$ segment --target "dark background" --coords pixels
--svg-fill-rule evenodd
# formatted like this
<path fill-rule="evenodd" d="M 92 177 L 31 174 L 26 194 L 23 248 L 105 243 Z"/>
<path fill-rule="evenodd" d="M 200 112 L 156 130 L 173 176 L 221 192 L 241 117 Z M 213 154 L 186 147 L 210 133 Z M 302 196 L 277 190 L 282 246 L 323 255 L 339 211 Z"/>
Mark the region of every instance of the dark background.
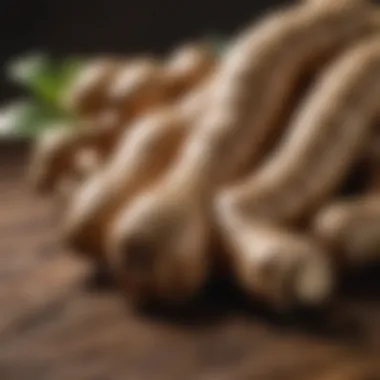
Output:
<path fill-rule="evenodd" d="M 215 0 L 202 1 L 196 0 L 183 1 L 175 0 L 89 0 L 1 0 L 0 15 L 0 55 L 2 71 L 0 77 L 0 100 L 18 93 L 6 80 L 4 74 L 4 65 L 10 59 L 29 52 L 42 51 L 57 55 L 75 54 L 79 53 L 88 55 L 108 52 L 125 53 L 134 53 L 147 51 L 160 53 L 168 50 L 182 41 L 210 34 L 232 35 L 265 11 L 278 5 L 289 2 L 285 0 L 235 0 L 231 1 Z"/>

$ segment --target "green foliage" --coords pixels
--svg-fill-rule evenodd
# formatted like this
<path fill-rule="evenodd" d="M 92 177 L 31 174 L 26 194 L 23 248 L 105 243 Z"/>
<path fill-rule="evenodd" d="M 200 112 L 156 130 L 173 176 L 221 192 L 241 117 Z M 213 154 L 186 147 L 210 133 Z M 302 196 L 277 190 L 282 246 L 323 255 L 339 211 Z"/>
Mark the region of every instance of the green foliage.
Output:
<path fill-rule="evenodd" d="M 80 61 L 72 58 L 61 62 L 56 62 L 43 55 L 35 55 L 22 58 L 10 64 L 8 72 L 9 77 L 16 83 L 22 86 L 28 91 L 34 99 L 49 107 L 58 107 L 60 98 L 62 93 L 71 82 L 80 67 Z"/>
<path fill-rule="evenodd" d="M 14 83 L 24 88 L 29 96 L 29 100 L 22 103 L 12 104 L 0 111 L 1 122 L 3 127 L 1 131 L 14 135 L 31 137 L 37 135 L 44 129 L 58 122 L 71 120 L 75 117 L 67 113 L 61 106 L 60 102 L 63 93 L 73 80 L 81 65 L 80 60 L 71 58 L 60 62 L 55 61 L 44 55 L 32 55 L 17 60 L 9 65 L 7 74 Z"/>
<path fill-rule="evenodd" d="M 8 134 L 31 137 L 38 135 L 43 130 L 60 122 L 75 120 L 75 116 L 67 113 L 62 107 L 61 102 L 62 95 L 67 88 L 71 84 L 83 63 L 80 59 L 70 58 L 59 61 L 54 60 L 44 54 L 35 54 L 20 58 L 10 64 L 7 71 L 8 77 L 17 85 L 22 87 L 28 96 L 28 100 L 22 103 L 15 103 L 0 110 L 0 134 Z M 204 39 L 214 50 L 217 56 L 220 58 L 228 46 L 228 40 L 223 36 L 211 34 Z"/>
<path fill-rule="evenodd" d="M 15 103 L 3 108 L 0 112 L 0 134 L 27 137 L 33 137 L 37 135 L 45 129 L 49 128 L 59 122 L 74 120 L 70 116 L 54 108 L 45 107 L 40 104 L 32 102 L 23 102 L 21 103 Z"/>

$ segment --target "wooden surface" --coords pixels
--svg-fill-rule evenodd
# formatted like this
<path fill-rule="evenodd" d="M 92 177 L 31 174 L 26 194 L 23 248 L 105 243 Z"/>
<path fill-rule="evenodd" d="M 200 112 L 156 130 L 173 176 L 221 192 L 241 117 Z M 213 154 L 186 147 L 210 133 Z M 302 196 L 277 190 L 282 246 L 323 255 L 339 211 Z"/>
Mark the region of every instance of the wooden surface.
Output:
<path fill-rule="evenodd" d="M 5 380 L 145 380 L 149 379 L 176 380 L 251 380 L 277 380 L 281 379 L 306 380 L 354 379 L 369 380 L 380 379 L 380 290 L 380 269 L 373 269 L 346 281 L 342 294 L 329 310 L 317 316 L 282 317 L 274 315 L 248 303 L 237 291 L 227 285 L 212 285 L 188 311 L 176 311 L 151 310 L 144 312 L 134 312 L 119 298 L 110 285 L 95 277 L 90 267 L 63 250 L 58 240 L 56 212 L 51 201 L 37 198 L 31 194 L 23 178 L 26 151 L 21 143 L 10 148 L 3 144 L 0 149 L 0 379 Z"/>

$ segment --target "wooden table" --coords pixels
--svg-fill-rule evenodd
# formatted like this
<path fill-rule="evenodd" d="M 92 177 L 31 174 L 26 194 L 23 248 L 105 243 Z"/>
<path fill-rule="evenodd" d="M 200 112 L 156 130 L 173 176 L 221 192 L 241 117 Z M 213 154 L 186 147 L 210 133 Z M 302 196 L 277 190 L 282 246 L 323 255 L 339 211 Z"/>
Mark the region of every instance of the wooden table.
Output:
<path fill-rule="evenodd" d="M 51 201 L 33 196 L 23 178 L 27 144 L 0 145 L 0 380 L 145 380 L 149 379 L 176 380 L 212 380 L 347 379 L 375 380 L 380 378 L 380 270 L 375 268 L 348 280 L 331 310 L 316 316 L 279 317 L 247 302 L 232 286 L 216 284 L 210 286 L 188 311 L 162 311 L 133 312 L 110 286 L 95 277 L 90 267 L 63 250 L 58 240 L 56 211 Z"/>

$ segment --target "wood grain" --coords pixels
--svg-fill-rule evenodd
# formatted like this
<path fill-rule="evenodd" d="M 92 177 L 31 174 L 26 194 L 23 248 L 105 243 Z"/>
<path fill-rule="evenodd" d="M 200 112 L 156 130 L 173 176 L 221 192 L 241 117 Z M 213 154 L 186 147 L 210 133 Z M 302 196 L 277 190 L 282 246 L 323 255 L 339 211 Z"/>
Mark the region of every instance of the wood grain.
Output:
<path fill-rule="evenodd" d="M 110 285 L 95 276 L 92 269 L 63 249 L 58 237 L 57 228 L 58 219 L 52 201 L 40 199 L 31 193 L 24 179 L 24 171 L 28 150 L 25 144 L 13 144 L 11 148 L 0 145 L 0 379 L 5 380 L 127 380 L 188 380 L 248 380 L 252 379 L 269 380 L 292 379 L 323 380 L 350 379 L 371 380 L 380 379 L 380 365 L 378 359 L 380 352 L 380 268 L 374 268 L 348 278 L 338 298 L 329 309 L 315 315 L 305 312 L 292 316 L 278 316 L 250 303 L 230 284 L 215 280 L 194 303 L 181 310 L 163 310 L 158 307 L 138 312 L 131 310 Z"/>

